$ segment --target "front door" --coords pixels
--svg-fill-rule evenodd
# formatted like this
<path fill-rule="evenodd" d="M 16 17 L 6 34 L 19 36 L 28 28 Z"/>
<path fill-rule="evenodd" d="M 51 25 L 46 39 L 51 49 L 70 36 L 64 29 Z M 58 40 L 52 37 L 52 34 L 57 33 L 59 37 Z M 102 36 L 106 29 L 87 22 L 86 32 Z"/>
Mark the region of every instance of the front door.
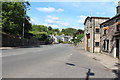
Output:
<path fill-rule="evenodd" d="M 119 49 L 119 39 L 117 39 L 116 42 L 116 57 L 119 58 L 120 58 L 119 53 L 120 55 L 119 51 L 120 47 Z"/>
<path fill-rule="evenodd" d="M 89 50 L 90 52 L 90 34 L 88 34 L 87 37 L 87 48 L 86 46 L 88 52 Z"/>

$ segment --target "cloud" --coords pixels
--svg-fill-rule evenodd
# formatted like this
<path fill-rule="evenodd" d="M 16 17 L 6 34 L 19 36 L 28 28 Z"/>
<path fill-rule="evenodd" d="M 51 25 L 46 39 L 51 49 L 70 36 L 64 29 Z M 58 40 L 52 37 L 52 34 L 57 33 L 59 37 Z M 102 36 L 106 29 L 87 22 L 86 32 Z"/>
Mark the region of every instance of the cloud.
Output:
<path fill-rule="evenodd" d="M 59 28 L 59 26 L 57 25 L 47 25 L 50 26 L 53 28 Z"/>
<path fill-rule="evenodd" d="M 97 15 L 105 15 L 107 13 L 103 12 L 96 12 Z"/>
<path fill-rule="evenodd" d="M 77 8 L 81 5 L 77 3 L 72 3 L 73 6 Z"/>
<path fill-rule="evenodd" d="M 61 21 L 59 17 L 49 15 L 45 17 L 45 20 L 44 20 L 48 27 L 49 26 L 50 26 L 54 28 L 60 28 L 58 29 L 68 27 L 71 25 L 67 22 Z"/>
<path fill-rule="evenodd" d="M 59 20 L 59 17 L 51 16 L 49 15 L 48 17 L 47 15 L 44 21 L 49 24 L 53 24 L 54 23 L 58 20 Z"/>
<path fill-rule="evenodd" d="M 63 12 L 64 10 L 60 8 L 58 9 L 56 9 L 52 7 L 43 7 L 41 8 L 35 8 L 39 11 L 44 12 L 49 12 L 47 13 L 54 12 Z"/>
<path fill-rule="evenodd" d="M 54 20 L 59 20 L 59 17 L 52 16 L 48 15 L 46 18 Z"/>
<path fill-rule="evenodd" d="M 54 20 L 46 19 L 45 18 L 45 22 L 50 24 L 54 23 Z"/>
<path fill-rule="evenodd" d="M 79 29 L 83 29 L 84 31 L 84 22 L 87 17 L 88 16 L 81 15 L 77 17 L 80 19 L 78 21 L 79 27 L 80 25 Z"/>
<path fill-rule="evenodd" d="M 31 17 L 30 22 L 33 24 L 39 24 L 41 23 L 36 20 L 37 19 L 32 18 Z"/>
<path fill-rule="evenodd" d="M 87 16 L 86 16 L 80 15 L 82 16 L 78 16 L 79 18 L 78 22 L 79 24 L 83 24 Z"/>
<path fill-rule="evenodd" d="M 59 12 L 63 12 L 65 10 L 60 8 L 55 11 Z"/>
<path fill-rule="evenodd" d="M 80 29 L 80 27 L 78 26 L 76 26 L 71 28 Z"/>
<path fill-rule="evenodd" d="M 67 22 L 59 21 L 58 21 L 56 23 L 64 27 L 67 27 L 71 25 Z"/>
<path fill-rule="evenodd" d="M 111 2 L 118 1 L 120 0 L 29 0 L 31 2 Z M 27 1 L 28 1 L 28 0 L 24 0 Z"/>
<path fill-rule="evenodd" d="M 44 12 L 54 12 L 55 10 L 56 9 L 52 7 L 44 8 L 46 7 L 42 8 L 35 8 L 38 10 Z"/>
<path fill-rule="evenodd" d="M 117 1 L 118 2 L 120 0 L 26 0 L 24 1 L 37 2 L 112 2 Z"/>

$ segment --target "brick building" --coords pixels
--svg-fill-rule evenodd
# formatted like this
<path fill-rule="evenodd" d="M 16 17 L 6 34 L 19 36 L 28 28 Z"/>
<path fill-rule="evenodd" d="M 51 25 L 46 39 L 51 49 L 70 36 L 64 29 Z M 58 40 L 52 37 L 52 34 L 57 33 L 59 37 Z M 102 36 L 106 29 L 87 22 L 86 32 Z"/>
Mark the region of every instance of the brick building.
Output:
<path fill-rule="evenodd" d="M 105 53 L 117 58 L 120 58 L 120 1 L 118 2 L 117 11 L 116 9 L 117 14 L 115 16 L 101 24 L 101 53 Z"/>
<path fill-rule="evenodd" d="M 85 50 L 91 52 L 95 53 L 99 53 L 100 51 L 100 25 L 103 21 L 104 22 L 110 18 L 104 17 L 87 17 L 85 20 L 84 24 L 84 28 L 85 32 L 84 30 L 85 38 Z"/>

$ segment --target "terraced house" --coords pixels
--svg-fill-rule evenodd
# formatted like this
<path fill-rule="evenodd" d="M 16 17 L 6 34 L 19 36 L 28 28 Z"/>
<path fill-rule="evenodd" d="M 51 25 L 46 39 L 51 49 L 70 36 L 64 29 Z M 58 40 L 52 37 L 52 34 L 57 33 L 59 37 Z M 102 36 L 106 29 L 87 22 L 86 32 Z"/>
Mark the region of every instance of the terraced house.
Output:
<path fill-rule="evenodd" d="M 110 18 L 104 17 L 90 17 L 88 16 L 85 20 L 84 24 L 84 28 L 85 32 L 84 30 L 85 38 L 85 50 L 93 53 L 99 53 L 100 51 L 100 25 L 103 21 L 104 22 Z"/>
<path fill-rule="evenodd" d="M 118 2 L 117 11 L 116 9 L 117 14 L 115 16 L 101 24 L 101 53 L 109 54 L 110 55 L 117 58 L 120 58 L 120 1 Z"/>

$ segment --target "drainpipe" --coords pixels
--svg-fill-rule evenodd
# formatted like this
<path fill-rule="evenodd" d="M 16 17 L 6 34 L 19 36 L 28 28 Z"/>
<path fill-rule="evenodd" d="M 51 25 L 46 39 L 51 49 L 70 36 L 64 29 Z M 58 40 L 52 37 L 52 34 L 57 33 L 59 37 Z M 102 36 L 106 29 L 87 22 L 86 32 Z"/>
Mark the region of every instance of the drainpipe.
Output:
<path fill-rule="evenodd" d="M 95 36 L 95 31 L 94 33 L 95 25 L 95 18 L 93 21 L 93 54 L 94 52 L 94 48 Z"/>

